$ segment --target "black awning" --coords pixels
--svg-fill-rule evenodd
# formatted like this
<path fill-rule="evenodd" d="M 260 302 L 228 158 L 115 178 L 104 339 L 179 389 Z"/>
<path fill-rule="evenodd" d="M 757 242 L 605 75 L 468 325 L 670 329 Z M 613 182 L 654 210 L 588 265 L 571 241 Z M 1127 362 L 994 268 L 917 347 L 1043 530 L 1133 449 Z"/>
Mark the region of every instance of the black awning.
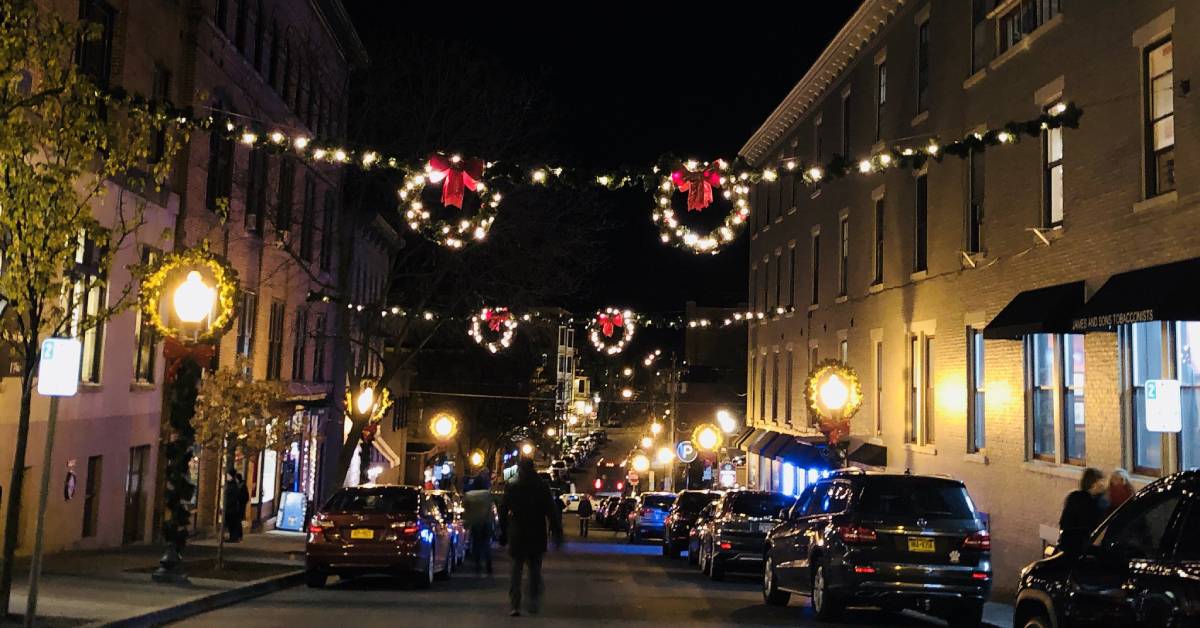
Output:
<path fill-rule="evenodd" d="M 1070 333 L 1072 321 L 1084 302 L 1084 282 L 1079 281 L 1020 292 L 1001 311 L 984 329 L 984 338 L 1018 340 L 1029 334 L 1044 333 Z"/>
<path fill-rule="evenodd" d="M 413 454 L 425 454 L 430 452 L 437 446 L 432 443 L 427 443 L 410 441 L 406 443 L 406 453 Z"/>
<path fill-rule="evenodd" d="M 752 439 L 753 436 L 757 434 L 759 430 L 744 425 L 738 432 L 730 437 L 729 442 L 729 447 L 736 449 L 745 449 L 748 441 Z"/>
<path fill-rule="evenodd" d="M 1155 321 L 1200 320 L 1200 301 L 1191 290 L 1200 279 L 1200 257 L 1122 273 L 1111 276 L 1072 319 L 1072 331 L 1083 332 L 1109 329 L 1121 324 Z"/>
<path fill-rule="evenodd" d="M 848 455 L 848 462 L 856 462 L 867 466 L 878 467 L 887 467 L 887 450 L 886 446 L 870 443 L 864 443 Z"/>
<path fill-rule="evenodd" d="M 829 464 L 825 446 L 790 438 L 788 444 L 777 453 L 776 457 L 799 468 L 827 468 Z"/>
<path fill-rule="evenodd" d="M 780 436 L 778 433 L 767 430 L 757 429 L 751 436 L 744 441 L 746 450 L 751 453 L 759 454 L 774 441 L 776 436 Z"/>
<path fill-rule="evenodd" d="M 769 444 L 762 448 L 759 454 L 764 457 L 774 459 L 779 457 L 779 452 L 793 443 L 796 440 L 790 435 L 772 432 L 774 437 Z"/>

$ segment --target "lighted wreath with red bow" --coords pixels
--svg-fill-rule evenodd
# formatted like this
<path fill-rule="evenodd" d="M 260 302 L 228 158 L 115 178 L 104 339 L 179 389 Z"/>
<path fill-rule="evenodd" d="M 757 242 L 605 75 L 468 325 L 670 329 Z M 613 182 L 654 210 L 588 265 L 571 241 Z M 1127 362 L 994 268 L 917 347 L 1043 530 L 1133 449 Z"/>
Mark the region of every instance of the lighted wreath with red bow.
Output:
<path fill-rule="evenodd" d="M 652 218 L 660 230 L 660 239 L 665 244 L 670 244 L 698 253 L 717 254 L 725 245 L 734 241 L 747 222 L 751 210 L 749 200 L 750 172 L 734 173 L 729 163 L 723 160 L 702 163 L 692 160 L 670 170 L 668 174 L 662 174 Z M 703 210 L 711 205 L 714 199 L 714 188 L 719 188 L 722 197 L 733 205 L 721 225 L 710 231 L 697 231 L 686 225 L 672 206 L 672 193 L 678 191 L 687 193 L 687 213 Z"/>
<path fill-rule="evenodd" d="M 863 399 L 861 384 L 856 371 L 848 365 L 834 359 L 827 359 L 816 366 L 805 381 L 805 399 L 810 413 L 817 417 L 819 430 L 825 435 L 830 445 L 836 445 L 850 434 L 850 421 L 861 407 Z M 840 407 L 828 407 L 831 400 L 841 403 Z M 827 386 L 831 387 L 827 390 L 822 390 Z"/>
<path fill-rule="evenodd" d="M 472 316 L 470 329 L 468 333 L 475 341 L 492 353 L 496 353 L 510 346 L 518 325 L 517 318 L 506 308 L 484 308 L 477 314 Z"/>
<path fill-rule="evenodd" d="M 636 315 L 628 309 L 623 310 L 611 307 L 598 311 L 589 327 L 589 338 L 596 350 L 609 355 L 614 355 L 622 352 L 627 344 L 632 340 L 636 327 Z"/>
<path fill-rule="evenodd" d="M 430 157 L 423 170 L 410 173 L 398 193 L 406 221 L 411 229 L 448 248 L 460 249 L 470 243 L 484 241 L 494 221 L 502 196 L 498 191 L 490 191 L 483 178 L 488 164 L 480 159 L 437 153 Z M 448 214 L 451 207 L 462 212 L 467 190 L 480 196 L 479 208 L 473 214 L 439 218 L 422 202 L 422 192 L 428 184 L 442 184 L 441 203 Z"/>

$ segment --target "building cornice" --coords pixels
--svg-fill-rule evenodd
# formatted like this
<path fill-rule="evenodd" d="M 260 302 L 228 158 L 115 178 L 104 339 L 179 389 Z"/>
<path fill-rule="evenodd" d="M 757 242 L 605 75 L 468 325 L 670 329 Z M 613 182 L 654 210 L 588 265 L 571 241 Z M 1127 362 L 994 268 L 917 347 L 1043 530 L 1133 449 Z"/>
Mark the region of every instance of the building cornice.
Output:
<path fill-rule="evenodd" d="M 739 151 L 740 155 L 753 165 L 760 165 L 773 149 L 804 114 L 823 97 L 834 82 L 841 78 L 844 71 L 902 7 L 906 0 L 865 0 L 862 5 L 843 27 L 805 74 L 779 105 Z"/>

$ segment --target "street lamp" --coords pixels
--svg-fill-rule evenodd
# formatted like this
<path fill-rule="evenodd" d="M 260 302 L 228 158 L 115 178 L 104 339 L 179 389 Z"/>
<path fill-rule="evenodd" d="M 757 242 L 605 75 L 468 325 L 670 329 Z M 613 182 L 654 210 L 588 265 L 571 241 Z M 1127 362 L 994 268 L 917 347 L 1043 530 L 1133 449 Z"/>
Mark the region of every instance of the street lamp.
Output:
<path fill-rule="evenodd" d="M 733 434 L 737 429 L 737 422 L 731 412 L 725 409 L 719 409 L 716 414 L 716 418 L 717 424 L 725 434 Z"/>
<path fill-rule="evenodd" d="M 193 270 L 188 272 L 186 279 L 174 292 L 172 301 L 176 314 L 182 322 L 190 324 L 198 324 L 211 313 L 216 301 L 216 291 L 205 283 L 199 271 Z"/>
<path fill-rule="evenodd" d="M 469 460 L 470 464 L 475 467 L 482 467 L 485 461 L 485 456 L 483 452 L 479 450 L 476 450 L 471 453 Z"/>
<path fill-rule="evenodd" d="M 360 415 L 368 415 L 372 409 L 375 402 L 375 394 L 374 387 L 368 384 L 364 384 L 355 401 L 355 405 Z"/>
<path fill-rule="evenodd" d="M 621 392 L 622 398 L 627 399 L 631 399 L 634 393 L 631 388 L 624 388 Z"/>
<path fill-rule="evenodd" d="M 675 452 L 669 447 L 664 446 L 659 448 L 656 453 L 656 459 L 657 463 L 664 466 L 672 463 L 675 458 Z"/>
<path fill-rule="evenodd" d="M 653 440 L 650 436 L 646 436 L 641 439 L 640 444 L 642 449 L 650 449 L 653 445 Z"/>
<path fill-rule="evenodd" d="M 623 376 L 627 377 L 631 377 L 633 374 L 633 369 L 630 367 L 625 367 L 622 371 Z"/>
<path fill-rule="evenodd" d="M 692 440 L 701 451 L 714 451 L 719 448 L 723 440 L 723 436 L 721 430 L 717 427 L 711 424 L 702 424 L 694 431 Z"/>
<path fill-rule="evenodd" d="M 634 471 L 638 473 L 643 473 L 649 470 L 651 464 L 649 459 L 646 455 L 638 453 L 631 460 L 631 466 Z"/>
<path fill-rule="evenodd" d="M 657 437 L 662 432 L 663 428 L 661 424 L 656 421 L 651 424 L 650 430 L 653 435 Z"/>
<path fill-rule="evenodd" d="M 805 394 L 810 410 L 819 417 L 819 429 L 827 437 L 831 462 L 836 466 L 844 466 L 843 451 L 840 446 L 841 439 L 850 432 L 850 420 L 861 407 L 862 399 L 861 384 L 854 369 L 836 360 L 827 360 L 818 366 L 809 376 L 805 386 Z"/>
<path fill-rule="evenodd" d="M 526 442 L 521 445 L 520 450 L 523 455 L 527 457 L 531 456 L 534 452 L 534 448 L 532 444 Z"/>
<path fill-rule="evenodd" d="M 456 434 L 458 427 L 457 419 L 452 415 L 446 413 L 442 413 L 435 416 L 430 424 L 430 430 L 433 436 L 438 440 L 443 442 L 449 440 Z"/>
<path fill-rule="evenodd" d="M 552 438 L 556 436 L 557 432 L 556 428 L 552 427 L 548 427 L 546 431 L 547 436 Z"/>

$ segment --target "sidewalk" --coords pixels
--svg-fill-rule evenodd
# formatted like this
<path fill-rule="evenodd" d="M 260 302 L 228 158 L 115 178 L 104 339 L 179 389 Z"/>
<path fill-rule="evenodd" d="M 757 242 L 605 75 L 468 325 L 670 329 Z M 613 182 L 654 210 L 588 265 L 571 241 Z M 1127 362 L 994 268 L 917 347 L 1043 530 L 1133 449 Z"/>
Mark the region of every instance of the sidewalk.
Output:
<path fill-rule="evenodd" d="M 153 625 L 185 608 L 211 608 L 300 582 L 297 573 L 303 569 L 305 534 L 271 531 L 247 535 L 242 543 L 225 545 L 224 561 L 243 565 L 242 573 L 228 572 L 230 577 L 241 576 L 242 580 L 192 577 L 189 585 L 168 585 L 152 582 L 150 574 L 156 566 L 163 549 L 158 545 L 140 545 L 104 550 L 62 552 L 45 557 L 38 599 L 38 614 L 50 626 L 105 625 Z M 216 539 L 209 539 L 189 544 L 186 554 L 187 563 L 199 569 L 216 557 Z M 15 585 L 11 611 L 15 614 L 23 614 L 27 595 L 28 559 L 16 563 Z M 246 580 L 246 574 L 262 575 L 253 580 Z M 142 618 L 137 621 L 121 621 Z"/>

